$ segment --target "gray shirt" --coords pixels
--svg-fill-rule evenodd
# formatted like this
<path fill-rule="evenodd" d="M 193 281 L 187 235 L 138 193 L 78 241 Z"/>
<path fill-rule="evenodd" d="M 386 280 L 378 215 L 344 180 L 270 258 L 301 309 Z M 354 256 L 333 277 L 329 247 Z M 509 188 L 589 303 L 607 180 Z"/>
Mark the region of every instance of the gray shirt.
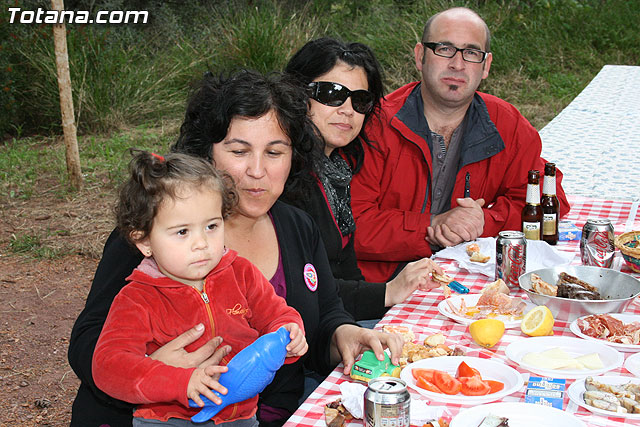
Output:
<path fill-rule="evenodd" d="M 460 155 L 464 132 L 464 128 L 467 121 L 468 111 L 463 120 L 453 132 L 448 148 L 447 147 L 443 136 L 431 130 L 424 115 L 424 105 L 420 90 L 419 84 L 410 96 L 415 97 L 417 110 L 421 114 L 416 114 L 417 122 L 416 131 L 426 140 L 432 155 L 431 198 L 431 207 L 430 212 L 433 216 L 447 211 L 451 209 L 451 199 L 457 173 L 460 167 Z"/>
<path fill-rule="evenodd" d="M 432 178 L 431 189 L 432 193 L 431 208 L 430 212 L 434 215 L 436 215 L 450 210 L 452 194 L 459 165 L 461 143 L 465 119 L 453 132 L 448 148 L 447 147 L 443 136 L 433 131 L 430 132 L 432 143 Z"/>

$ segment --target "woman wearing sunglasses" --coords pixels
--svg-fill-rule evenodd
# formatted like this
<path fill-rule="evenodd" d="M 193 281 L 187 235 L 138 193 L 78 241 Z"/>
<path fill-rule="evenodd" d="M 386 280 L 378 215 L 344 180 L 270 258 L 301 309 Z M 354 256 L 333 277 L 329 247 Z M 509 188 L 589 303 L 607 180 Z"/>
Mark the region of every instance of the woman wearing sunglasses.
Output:
<path fill-rule="evenodd" d="M 308 42 L 291 58 L 285 69 L 287 73 L 294 75 L 307 87 L 309 95 L 309 115 L 324 143 L 323 155 L 312 159 L 314 180 L 298 180 L 298 174 L 306 172 L 293 169 L 283 195 L 281 199 L 297 206 L 308 212 L 319 226 L 334 276 L 338 281 L 341 296 L 346 308 L 357 320 L 380 319 L 389 307 L 404 300 L 417 288 L 428 289 L 440 286 L 429 276 L 432 271 L 442 273 L 440 267 L 429 259 L 422 259 L 409 264 L 392 280 L 387 283 L 367 283 L 357 265 L 354 247 L 355 223 L 351 209 L 350 183 L 352 175 L 360 169 L 364 157 L 363 144 L 372 145 L 365 132 L 366 123 L 376 115 L 383 92 L 383 87 L 380 66 L 371 49 L 362 43 L 345 43 L 332 38 L 325 37 Z M 365 322 L 368 326 L 374 322 Z"/>

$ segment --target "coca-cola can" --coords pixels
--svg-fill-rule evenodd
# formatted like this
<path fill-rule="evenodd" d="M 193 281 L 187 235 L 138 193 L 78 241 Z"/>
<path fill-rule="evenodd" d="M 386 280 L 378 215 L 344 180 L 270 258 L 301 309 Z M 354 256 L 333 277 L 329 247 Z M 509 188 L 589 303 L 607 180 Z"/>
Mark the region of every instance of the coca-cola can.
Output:
<path fill-rule="evenodd" d="M 364 395 L 364 416 L 363 423 L 365 427 L 410 427 L 410 395 L 407 389 L 406 383 L 400 379 L 392 377 L 379 377 L 370 380 Z"/>
<path fill-rule="evenodd" d="M 526 272 L 526 250 L 527 242 L 523 231 L 500 231 L 496 242 L 496 257 L 495 280 L 502 279 L 508 287 L 519 288 L 519 277 Z"/>
<path fill-rule="evenodd" d="M 580 248 L 581 258 L 583 265 L 603 267 L 610 268 L 613 261 L 615 252 L 614 241 L 614 229 L 610 220 L 598 219 L 588 219 L 583 227 Z"/>

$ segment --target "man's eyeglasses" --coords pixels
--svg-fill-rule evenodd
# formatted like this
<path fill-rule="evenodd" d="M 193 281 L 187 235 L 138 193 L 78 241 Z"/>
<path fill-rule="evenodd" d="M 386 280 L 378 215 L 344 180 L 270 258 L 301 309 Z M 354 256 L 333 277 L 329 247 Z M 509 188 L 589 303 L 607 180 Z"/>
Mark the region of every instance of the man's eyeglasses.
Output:
<path fill-rule="evenodd" d="M 464 61 L 475 63 L 482 63 L 486 57 L 487 52 L 481 50 L 470 48 L 458 48 L 449 44 L 430 42 L 422 42 L 423 45 L 433 51 L 435 55 L 447 58 L 451 58 L 455 56 L 458 51 L 462 52 L 462 57 Z"/>
<path fill-rule="evenodd" d="M 366 90 L 359 90 L 351 91 L 346 87 L 338 83 L 321 81 L 308 83 L 311 90 L 310 97 L 315 100 L 325 105 L 335 107 L 342 105 L 351 96 L 353 109 L 360 114 L 367 114 L 372 110 L 375 99 L 374 95 L 370 92 Z"/>

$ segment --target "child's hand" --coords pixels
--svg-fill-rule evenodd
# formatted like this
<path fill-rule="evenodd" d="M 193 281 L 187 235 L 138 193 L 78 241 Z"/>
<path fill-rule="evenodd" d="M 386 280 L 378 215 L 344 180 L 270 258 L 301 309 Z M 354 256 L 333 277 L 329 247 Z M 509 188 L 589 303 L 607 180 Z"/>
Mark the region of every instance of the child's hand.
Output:
<path fill-rule="evenodd" d="M 204 403 L 200 397 L 200 393 L 218 405 L 222 403 L 221 399 L 214 394 L 211 389 L 215 390 L 224 395 L 227 394 L 227 389 L 216 380 L 213 379 L 212 376 L 221 374 L 229 369 L 225 366 L 220 366 L 217 365 L 204 368 L 198 368 L 194 370 L 189 380 L 187 392 L 188 398 L 192 399 L 199 407 L 203 407 Z"/>
<path fill-rule="evenodd" d="M 308 349 L 308 345 L 306 341 L 305 337 L 298 324 L 294 323 L 290 323 L 283 326 L 288 332 L 289 330 L 291 342 L 286 346 L 287 352 L 287 357 L 292 357 L 301 356 L 305 354 Z"/>

